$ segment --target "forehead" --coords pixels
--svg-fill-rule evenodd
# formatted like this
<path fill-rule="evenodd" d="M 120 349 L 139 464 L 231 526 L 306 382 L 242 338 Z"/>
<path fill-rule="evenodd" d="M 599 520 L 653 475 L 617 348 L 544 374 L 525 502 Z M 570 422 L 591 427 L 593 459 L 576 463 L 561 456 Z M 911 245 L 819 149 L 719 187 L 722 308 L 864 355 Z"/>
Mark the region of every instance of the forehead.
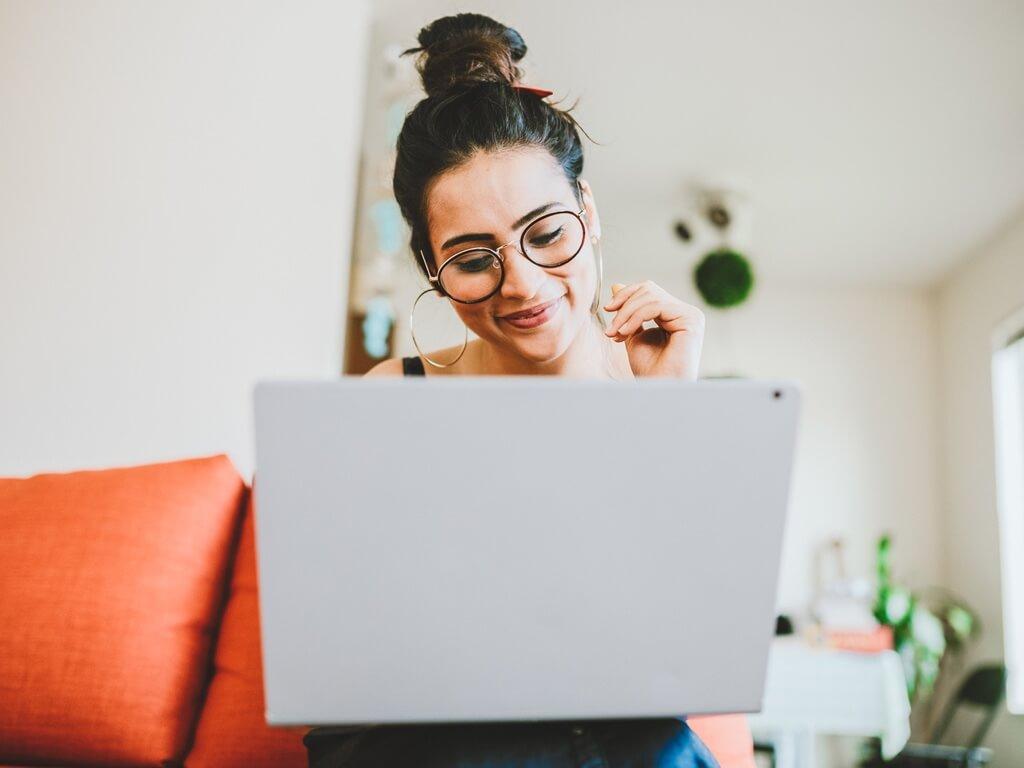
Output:
<path fill-rule="evenodd" d="M 530 147 L 488 152 L 479 152 L 467 161 L 439 176 L 427 190 L 426 215 L 431 242 L 435 247 L 450 236 L 471 232 L 500 234 L 506 232 L 514 221 L 542 204 L 555 201 L 571 203 L 571 187 L 561 168 L 546 149 Z"/>

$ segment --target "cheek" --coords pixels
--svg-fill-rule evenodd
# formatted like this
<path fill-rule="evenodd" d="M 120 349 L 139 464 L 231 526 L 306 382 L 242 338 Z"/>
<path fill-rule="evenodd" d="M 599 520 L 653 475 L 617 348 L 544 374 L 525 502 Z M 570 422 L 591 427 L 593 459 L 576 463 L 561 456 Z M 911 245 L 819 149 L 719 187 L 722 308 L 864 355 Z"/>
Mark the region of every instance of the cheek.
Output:
<path fill-rule="evenodd" d="M 487 301 L 479 304 L 466 305 L 452 302 L 455 312 L 465 325 L 472 331 L 478 335 L 481 335 L 481 329 L 485 327 L 493 322 L 491 305 L 492 301 Z"/>
<path fill-rule="evenodd" d="M 597 272 L 592 249 L 587 246 L 570 264 L 565 266 L 570 268 L 562 279 L 568 286 L 573 296 L 573 301 L 577 308 L 582 304 L 588 312 L 596 286 Z"/>

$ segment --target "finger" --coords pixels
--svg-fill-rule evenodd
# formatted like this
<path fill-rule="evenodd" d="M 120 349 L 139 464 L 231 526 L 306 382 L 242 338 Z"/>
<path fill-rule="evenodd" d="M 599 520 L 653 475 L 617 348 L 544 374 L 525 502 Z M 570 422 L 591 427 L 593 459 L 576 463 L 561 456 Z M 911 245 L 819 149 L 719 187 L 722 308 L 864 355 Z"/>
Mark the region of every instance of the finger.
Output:
<path fill-rule="evenodd" d="M 620 286 L 614 291 L 611 299 L 604 306 L 605 309 L 611 311 L 618 307 L 641 287 L 638 283 L 627 286 Z"/>
<path fill-rule="evenodd" d="M 649 301 L 633 306 L 627 305 L 617 314 L 611 327 L 619 334 L 631 335 L 641 329 L 643 321 L 652 320 L 662 329 L 670 333 L 687 332 L 702 334 L 706 323 L 705 314 L 698 308 L 681 301 L 669 295 L 663 296 L 654 296 L 653 303 Z M 636 312 L 642 313 L 643 319 L 636 323 L 631 322 Z M 643 296 L 651 296 L 648 292 Z"/>
<path fill-rule="evenodd" d="M 641 330 L 644 322 L 650 320 L 655 320 L 664 312 L 663 302 L 658 299 L 653 299 L 632 309 L 630 313 L 617 327 L 616 331 L 619 336 L 630 336 Z"/>
<path fill-rule="evenodd" d="M 651 293 L 645 286 L 641 285 L 637 290 L 633 291 L 627 299 L 621 303 L 616 308 L 613 306 L 608 310 L 615 313 L 609 325 L 616 328 L 622 325 L 626 318 L 634 308 L 645 302 L 650 301 L 651 297 Z"/>
<path fill-rule="evenodd" d="M 642 308 L 653 302 L 655 303 L 659 301 L 658 297 L 645 294 L 635 295 L 625 306 L 616 312 L 608 327 L 613 333 L 623 333 L 626 325 L 637 311 L 642 311 Z"/>
<path fill-rule="evenodd" d="M 657 320 L 659 326 L 671 332 L 684 331 L 693 331 L 702 333 L 706 325 L 706 316 L 700 308 L 682 301 L 676 300 L 662 317 Z"/>
<path fill-rule="evenodd" d="M 613 292 L 613 299 L 604 307 L 610 311 L 614 310 L 616 306 L 621 306 L 624 301 L 642 291 L 661 295 L 667 298 L 669 295 L 662 287 L 650 280 L 646 280 L 632 284 L 623 288 L 617 292 Z"/>
<path fill-rule="evenodd" d="M 613 296 L 611 300 L 603 306 L 605 310 L 611 311 L 620 305 L 638 290 L 643 289 L 643 283 L 635 283 L 633 284 L 624 286 L 620 283 L 613 287 Z"/>
<path fill-rule="evenodd" d="M 640 289 L 632 293 L 618 309 L 615 314 L 610 323 L 610 327 L 619 327 L 636 308 L 653 300 L 659 300 L 667 297 L 653 291 L 647 286 L 641 286 Z"/>

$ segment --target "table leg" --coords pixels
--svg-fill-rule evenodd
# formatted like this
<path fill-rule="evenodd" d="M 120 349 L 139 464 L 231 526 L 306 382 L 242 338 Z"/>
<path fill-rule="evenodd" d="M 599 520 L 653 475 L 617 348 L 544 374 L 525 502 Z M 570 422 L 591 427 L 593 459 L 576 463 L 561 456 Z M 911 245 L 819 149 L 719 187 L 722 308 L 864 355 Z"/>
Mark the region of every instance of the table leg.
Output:
<path fill-rule="evenodd" d="M 773 734 L 772 741 L 775 751 L 775 758 L 774 763 L 776 768 L 799 768 L 796 751 L 796 737 L 794 731 L 780 731 Z"/>
<path fill-rule="evenodd" d="M 794 734 L 794 742 L 796 757 L 796 765 L 800 768 L 817 768 L 816 741 L 817 734 L 813 731 L 807 730 L 799 731 Z"/>

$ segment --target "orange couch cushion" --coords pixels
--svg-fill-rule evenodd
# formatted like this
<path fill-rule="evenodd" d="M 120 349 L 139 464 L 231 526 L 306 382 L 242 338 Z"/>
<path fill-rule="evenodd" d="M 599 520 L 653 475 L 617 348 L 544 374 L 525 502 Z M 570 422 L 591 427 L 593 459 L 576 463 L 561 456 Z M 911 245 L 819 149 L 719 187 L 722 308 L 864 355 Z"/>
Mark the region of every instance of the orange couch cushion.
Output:
<path fill-rule="evenodd" d="M 189 742 L 209 662 L 211 637 L 224 599 L 225 577 L 248 489 L 226 456 L 116 469 L 40 475 L 23 479 L 0 479 L 0 762 L 119 766 L 160 764 L 182 759 Z"/>
<path fill-rule="evenodd" d="M 194 746 L 186 761 L 186 768 L 304 768 L 307 764 L 306 752 L 301 740 L 306 729 L 269 728 L 265 723 L 255 550 L 254 524 L 250 505 L 243 526 L 234 568 L 230 597 L 225 612 L 215 654 L 214 671 L 197 729 Z"/>
<path fill-rule="evenodd" d="M 755 768 L 752 736 L 745 714 L 690 717 L 687 721 L 693 731 L 699 736 L 715 757 L 722 768 Z"/>

